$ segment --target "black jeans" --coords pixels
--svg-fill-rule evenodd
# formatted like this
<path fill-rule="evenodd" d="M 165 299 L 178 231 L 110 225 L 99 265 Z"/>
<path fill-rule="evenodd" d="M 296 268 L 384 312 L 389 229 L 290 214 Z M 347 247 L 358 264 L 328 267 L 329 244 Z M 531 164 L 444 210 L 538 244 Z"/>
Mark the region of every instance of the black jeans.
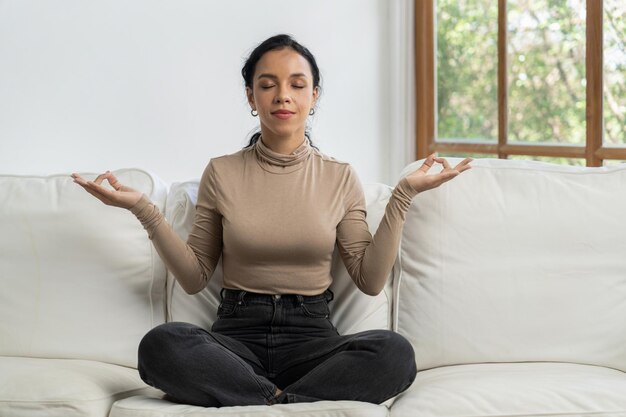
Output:
<path fill-rule="evenodd" d="M 371 330 L 349 335 L 340 335 L 330 321 L 328 304 L 333 296 L 330 289 L 317 296 L 259 294 L 236 290 L 223 289 L 217 320 L 209 331 L 192 324 L 180 322 L 165 323 L 150 330 L 141 340 L 138 351 L 138 368 L 140 376 L 146 383 L 163 391 L 178 402 L 208 407 L 306 402 L 325 400 L 355 400 L 379 404 L 407 389 L 415 379 L 416 367 L 413 347 L 403 336 L 388 330 Z M 274 395 L 277 387 L 284 391 L 279 396 Z"/>

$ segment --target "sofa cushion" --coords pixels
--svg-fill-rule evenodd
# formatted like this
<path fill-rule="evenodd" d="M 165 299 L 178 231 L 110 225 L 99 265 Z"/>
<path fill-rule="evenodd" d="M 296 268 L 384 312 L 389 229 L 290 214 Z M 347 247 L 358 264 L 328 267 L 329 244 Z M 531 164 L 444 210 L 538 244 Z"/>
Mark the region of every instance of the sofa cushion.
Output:
<path fill-rule="evenodd" d="M 415 381 L 409 389 L 397 397 L 390 413 L 390 417 L 463 417 L 544 416 L 563 417 L 584 416 L 623 417 L 626 413 L 626 374 L 620 371 L 603 367 L 563 363 L 511 363 L 507 364 L 478 364 L 443 367 L 419 372 Z"/>
<path fill-rule="evenodd" d="M 555 361 L 606 366 L 626 371 L 626 165 L 603 168 L 571 167 L 528 161 L 477 159 L 472 163 L 473 168 L 438 188 L 416 195 L 408 212 L 400 249 L 401 277 L 396 291 L 399 302 L 397 330 L 413 343 L 419 370 L 454 364 L 492 362 Z M 403 176 L 421 165 L 420 160 L 403 169 Z"/>
<path fill-rule="evenodd" d="M 137 346 L 142 336 L 151 328 L 165 321 L 164 295 L 166 271 L 141 224 L 129 211 L 105 205 L 74 182 L 68 174 L 43 177 L 0 175 L 0 277 L 0 356 L 88 359 L 135 367 L 137 360 Z M 122 183 L 145 193 L 163 210 L 168 188 L 155 176 L 140 169 L 124 169 L 113 172 Z M 94 179 L 97 174 L 81 174 L 84 178 Z"/>
<path fill-rule="evenodd" d="M 246 417 L 275 417 L 279 416 L 318 417 L 385 417 L 389 414 L 386 406 L 362 402 L 348 401 L 322 401 L 309 403 L 287 404 L 281 404 L 270 406 L 243 406 L 212 408 L 206 408 L 197 406 L 178 404 L 163 400 L 146 396 L 138 396 L 117 401 L 113 406 L 109 417 L 172 417 L 176 416 L 193 417 L 230 416 L 235 417 L 239 416 Z"/>
<path fill-rule="evenodd" d="M 334 279 L 330 289 L 335 293 L 335 299 L 330 303 L 331 319 L 341 334 L 350 334 L 364 330 L 380 328 L 391 329 L 391 305 L 393 270 L 386 288 L 378 295 L 373 297 L 360 292 L 349 276 L 336 247 L 333 256 L 331 273 Z M 221 257 L 216 269 L 206 289 L 194 295 L 189 295 L 177 284 L 173 275 L 168 273 L 168 320 L 190 322 L 209 329 L 216 318 L 216 313 L 220 298 L 219 293 L 222 286 Z M 199 183 L 198 180 L 172 184 L 167 201 L 166 216 L 176 233 L 186 240 L 193 224 Z M 382 217 L 392 189 L 386 184 L 363 184 L 367 206 L 367 219 L 371 234 L 375 232 Z"/>
<path fill-rule="evenodd" d="M 0 415 L 14 417 L 85 417 L 107 417 L 112 404 L 116 401 L 129 396 L 147 394 L 157 396 L 160 392 L 144 384 L 135 369 L 92 361 L 80 360 L 9 357 L 0 357 Z"/>

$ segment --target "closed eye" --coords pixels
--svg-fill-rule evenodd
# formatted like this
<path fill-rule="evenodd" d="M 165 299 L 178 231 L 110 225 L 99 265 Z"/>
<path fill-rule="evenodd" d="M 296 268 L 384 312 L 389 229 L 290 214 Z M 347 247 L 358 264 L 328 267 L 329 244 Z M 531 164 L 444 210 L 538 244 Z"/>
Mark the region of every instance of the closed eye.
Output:
<path fill-rule="evenodd" d="M 301 89 L 305 88 L 305 86 L 293 85 L 291 86 L 294 88 Z M 270 85 L 268 86 L 261 86 L 262 89 L 267 89 L 275 87 L 273 86 L 275 85 Z"/>

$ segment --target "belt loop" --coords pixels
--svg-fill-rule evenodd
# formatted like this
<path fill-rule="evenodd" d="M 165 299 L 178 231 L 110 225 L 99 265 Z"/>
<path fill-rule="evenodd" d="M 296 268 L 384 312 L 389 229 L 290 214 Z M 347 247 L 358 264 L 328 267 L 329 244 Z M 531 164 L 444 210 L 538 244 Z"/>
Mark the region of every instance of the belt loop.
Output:
<path fill-rule="evenodd" d="M 245 290 L 241 290 L 239 294 L 238 295 L 238 304 L 243 304 L 244 296 L 245 296 L 247 292 Z"/>
<path fill-rule="evenodd" d="M 297 298 L 299 304 L 301 305 L 303 304 L 303 300 L 304 300 L 302 295 L 298 294 L 296 294 L 296 298 Z"/>
<path fill-rule="evenodd" d="M 329 289 L 326 290 L 327 292 L 330 296 L 330 298 L 327 297 L 327 302 L 329 302 L 333 300 L 334 298 L 334 293 Z"/>
<path fill-rule="evenodd" d="M 222 301 L 224 300 L 224 296 L 225 288 L 221 288 L 220 293 L 220 300 Z"/>

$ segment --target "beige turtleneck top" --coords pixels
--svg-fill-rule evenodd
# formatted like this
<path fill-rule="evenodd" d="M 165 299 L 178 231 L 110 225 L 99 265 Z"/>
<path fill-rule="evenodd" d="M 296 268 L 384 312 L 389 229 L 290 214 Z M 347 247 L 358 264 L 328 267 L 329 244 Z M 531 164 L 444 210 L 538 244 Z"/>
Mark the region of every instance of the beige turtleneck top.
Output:
<path fill-rule="evenodd" d="M 193 294 L 205 288 L 221 255 L 224 287 L 261 293 L 314 295 L 324 292 L 331 284 L 331 258 L 336 244 L 348 272 L 360 290 L 373 296 L 383 289 L 396 257 L 405 216 L 412 199 L 417 193 L 403 177 L 394 189 L 374 237 L 368 229 L 363 188 L 352 166 L 321 153 L 305 138 L 304 143 L 289 155 L 275 153 L 259 139 L 254 145 L 231 154 L 210 159 L 200 181 L 194 223 L 186 243 L 174 232 L 159 210 L 145 195 L 130 210 L 142 223 L 161 258 L 186 292 Z"/>

